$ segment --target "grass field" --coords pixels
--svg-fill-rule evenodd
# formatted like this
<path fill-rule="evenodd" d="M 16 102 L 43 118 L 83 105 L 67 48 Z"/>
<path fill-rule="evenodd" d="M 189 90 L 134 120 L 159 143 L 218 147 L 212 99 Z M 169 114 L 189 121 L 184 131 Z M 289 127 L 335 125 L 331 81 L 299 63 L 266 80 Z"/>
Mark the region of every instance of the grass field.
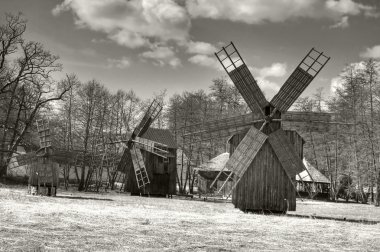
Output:
<path fill-rule="evenodd" d="M 0 187 L 0 251 L 27 250 L 36 250 L 47 251 L 51 250 L 120 251 L 162 250 L 191 251 L 249 250 L 314 251 L 340 251 L 344 250 L 355 251 L 380 251 L 380 224 L 370 225 L 337 221 L 254 214 L 246 214 L 236 209 L 229 203 L 219 203 L 174 199 L 135 197 L 113 192 L 106 194 L 82 193 L 60 191 L 57 198 L 26 195 L 26 189 Z M 296 203 L 301 214 L 321 214 L 362 218 L 380 219 L 380 209 L 372 206 L 355 204 L 329 203 L 307 201 Z"/>

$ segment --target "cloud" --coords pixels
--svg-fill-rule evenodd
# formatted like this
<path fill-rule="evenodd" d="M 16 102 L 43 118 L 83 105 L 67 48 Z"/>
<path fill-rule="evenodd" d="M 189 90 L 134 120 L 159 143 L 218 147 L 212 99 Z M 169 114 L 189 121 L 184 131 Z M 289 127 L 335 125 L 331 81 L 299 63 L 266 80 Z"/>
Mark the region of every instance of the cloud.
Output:
<path fill-rule="evenodd" d="M 360 53 L 360 56 L 364 58 L 380 58 L 380 45 L 376 45 L 371 48 L 366 48 L 366 50 L 364 52 Z"/>
<path fill-rule="evenodd" d="M 302 0 L 242 0 L 238 1 L 230 0 L 195 0 L 187 2 L 187 7 L 191 16 L 194 18 L 224 19 L 236 22 L 241 22 L 249 24 L 259 24 L 265 22 L 282 22 L 288 20 L 299 18 L 312 18 L 316 19 L 327 18 L 335 21 L 340 20 L 342 16 L 353 16 L 363 14 L 368 17 L 379 17 L 375 7 L 358 3 L 351 0 L 329 0 L 325 1 L 317 0 L 310 0 L 306 1 Z"/>
<path fill-rule="evenodd" d="M 281 77 L 285 75 L 286 74 L 287 64 L 285 63 L 273 63 L 272 65 L 268 67 L 258 68 L 251 68 L 257 75 L 263 78 L 272 77 Z"/>
<path fill-rule="evenodd" d="M 220 64 L 215 57 L 210 56 L 201 54 L 197 54 L 189 58 L 188 61 L 194 64 L 204 67 L 209 67 L 218 70 L 222 70 L 222 68 Z"/>
<path fill-rule="evenodd" d="M 207 55 L 214 54 L 214 53 L 219 50 L 213 45 L 209 43 L 203 42 L 197 42 L 189 41 L 187 44 L 187 53 L 194 54 L 198 54 Z"/>
<path fill-rule="evenodd" d="M 261 89 L 270 91 L 272 93 L 279 91 L 281 85 L 280 85 L 274 81 L 273 82 L 273 78 L 277 78 L 285 76 L 287 72 L 287 65 L 288 64 L 284 63 L 275 62 L 269 66 L 261 68 L 249 67 L 254 77 L 257 81 Z"/>
<path fill-rule="evenodd" d="M 327 9 L 343 15 L 354 15 L 352 16 L 358 15 L 362 13 L 366 16 L 369 17 L 378 17 L 378 14 L 375 7 L 355 2 L 352 0 L 327 0 L 325 5 Z"/>
<path fill-rule="evenodd" d="M 198 42 L 190 41 L 185 45 L 186 47 L 186 52 L 190 54 L 196 54 L 187 59 L 189 62 L 193 64 L 198 65 L 202 67 L 206 67 L 218 70 L 222 70 L 222 67 L 219 62 L 215 57 L 213 54 L 218 50 L 215 46 L 209 43 L 197 41 Z"/>
<path fill-rule="evenodd" d="M 343 81 L 341 77 L 335 77 L 331 79 L 330 89 L 332 93 L 335 93 L 337 90 L 342 88 L 343 86 Z"/>
<path fill-rule="evenodd" d="M 74 22 L 77 27 L 83 29 L 89 29 L 104 34 L 104 40 L 98 38 L 95 42 L 110 40 L 119 45 L 133 49 L 151 49 L 139 55 L 143 58 L 154 60 L 156 65 L 169 65 L 173 67 L 181 66 L 181 62 L 176 53 L 182 50 L 189 54 L 193 54 L 188 60 L 192 63 L 202 65 L 212 66 L 211 62 L 216 61 L 208 57 L 218 49 L 210 43 L 190 40 L 191 23 L 193 19 L 204 18 L 219 20 L 226 20 L 251 24 L 259 24 L 267 22 L 282 22 L 301 18 L 322 19 L 329 19 L 335 23 L 330 28 L 343 28 L 348 27 L 350 17 L 360 15 L 376 18 L 380 16 L 375 7 L 357 2 L 357 0 L 244 0 L 237 1 L 229 0 L 138 0 L 65 0 L 51 11 L 53 15 L 57 16 L 64 12 L 71 12 L 74 18 Z"/>
<path fill-rule="evenodd" d="M 168 65 L 174 68 L 181 66 L 181 61 L 176 55 L 172 48 L 164 46 L 159 46 L 152 48 L 152 50 L 151 51 L 147 51 L 140 54 L 140 57 L 146 59 L 152 59 L 155 65 L 163 66 Z"/>
<path fill-rule="evenodd" d="M 120 59 L 107 59 L 107 68 L 115 68 L 124 69 L 129 67 L 130 66 L 130 62 L 128 58 L 127 57 L 123 57 Z"/>
<path fill-rule="evenodd" d="M 361 62 L 350 63 L 352 64 L 347 65 L 343 71 L 343 73 L 345 72 L 350 73 L 351 70 L 352 72 L 352 74 L 355 75 L 359 74 L 359 73 L 364 71 L 366 67 L 365 65 L 366 65 L 364 61 L 359 61 Z M 335 77 L 331 79 L 330 87 L 330 91 L 333 93 L 337 91 L 338 89 L 343 88 L 343 87 L 345 75 L 344 73 L 343 75 Z"/>
<path fill-rule="evenodd" d="M 86 28 L 105 33 L 110 39 L 123 46 L 134 48 L 149 46 L 158 42 L 179 41 L 183 41 L 188 40 L 188 36 L 191 23 L 186 9 L 173 0 L 146 0 L 136 1 L 114 0 L 93 0 L 89 1 L 83 0 L 66 0 L 61 4 L 56 6 L 52 11 L 53 15 L 58 15 L 63 12 L 69 10 L 73 13 L 76 25 L 81 28 Z"/>
<path fill-rule="evenodd" d="M 338 28 L 347 28 L 349 26 L 348 17 L 349 16 L 343 16 L 340 21 L 335 24 L 330 26 L 331 29 Z"/>

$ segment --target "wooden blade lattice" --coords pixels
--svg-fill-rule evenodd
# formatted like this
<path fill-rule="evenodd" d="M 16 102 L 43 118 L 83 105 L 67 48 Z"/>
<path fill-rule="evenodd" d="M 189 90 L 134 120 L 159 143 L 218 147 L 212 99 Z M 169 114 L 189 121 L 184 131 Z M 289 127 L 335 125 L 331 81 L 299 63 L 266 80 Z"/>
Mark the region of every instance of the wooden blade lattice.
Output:
<path fill-rule="evenodd" d="M 214 186 L 213 185 L 225 171 L 223 170 L 227 170 L 231 171 L 228 176 L 226 180 L 220 188 L 218 192 L 219 194 L 222 189 L 233 175 L 235 180 L 231 190 L 232 191 L 236 186 L 245 172 L 248 168 L 265 142 L 268 137 L 263 133 L 252 126 L 237 147 L 233 153 L 230 157 L 225 166 L 219 173 L 213 182 L 210 187 Z M 228 196 L 232 193 L 230 192 Z"/>
<path fill-rule="evenodd" d="M 157 100 L 153 100 L 153 101 L 149 107 L 148 108 L 142 119 L 138 125 L 134 130 L 131 137 L 133 140 L 136 136 L 140 136 L 144 134 L 149 127 L 157 117 L 161 111 L 162 110 L 162 106 Z"/>
<path fill-rule="evenodd" d="M 37 157 L 35 152 L 31 152 L 33 153 L 20 154 L 16 156 L 11 157 L 10 161 L 8 163 L 9 168 L 12 169 L 16 168 L 30 164 L 34 161 L 35 161 Z"/>
<path fill-rule="evenodd" d="M 226 168 L 234 173 L 236 176 L 241 177 L 249 166 L 255 157 L 267 138 L 267 136 L 252 126 L 237 147 L 226 164 Z"/>
<path fill-rule="evenodd" d="M 136 137 L 134 141 L 133 141 L 136 147 L 142 149 L 143 149 L 156 155 L 161 157 L 166 158 L 168 157 L 168 150 L 167 152 L 168 146 L 151 140 L 140 137 Z"/>
<path fill-rule="evenodd" d="M 251 110 L 255 113 L 263 114 L 263 108 L 267 106 L 268 102 L 259 87 L 256 81 L 249 70 L 233 43 L 231 43 L 215 54 L 218 59 L 225 70 L 226 71 Z"/>
<path fill-rule="evenodd" d="M 235 116 L 222 119 L 214 120 L 196 124 L 191 125 L 181 128 L 183 134 L 183 138 L 192 142 L 206 141 L 211 139 L 228 137 L 235 134 L 240 133 L 248 129 L 253 123 L 262 121 L 264 120 L 257 120 L 262 116 L 252 113 L 247 114 Z"/>
<path fill-rule="evenodd" d="M 132 161 L 131 152 L 129 149 L 125 149 L 123 154 L 118 164 L 117 170 L 120 171 L 127 173 L 128 172 L 127 169 L 133 165 Z"/>
<path fill-rule="evenodd" d="M 48 120 L 40 119 L 36 121 L 37 125 L 38 134 L 39 138 L 40 148 L 42 149 L 46 148 L 51 147 L 51 139 L 49 122 Z"/>
<path fill-rule="evenodd" d="M 285 133 L 282 129 L 278 129 L 278 130 L 274 132 L 269 135 L 268 140 L 282 166 L 292 183 L 295 179 L 295 175 L 299 173 L 306 169 L 303 164 L 301 159 L 294 150 L 294 148 Z"/>
<path fill-rule="evenodd" d="M 309 52 L 286 81 L 277 94 L 275 95 L 270 103 L 278 110 L 282 112 L 287 111 L 311 82 L 315 77 L 323 68 L 330 58 L 324 55 L 323 52 L 319 52 L 313 48 Z"/>
<path fill-rule="evenodd" d="M 332 120 L 334 115 L 330 113 L 314 112 L 307 112 L 290 111 L 281 114 L 281 125 L 283 130 L 303 131 L 320 132 L 326 132 L 330 131 Z"/>
<path fill-rule="evenodd" d="M 133 145 L 132 146 L 130 151 L 131 153 L 131 157 L 135 173 L 138 188 L 139 188 L 145 187 L 148 183 L 149 185 L 150 181 L 147 173 L 146 170 L 142 154 L 140 150 Z"/>

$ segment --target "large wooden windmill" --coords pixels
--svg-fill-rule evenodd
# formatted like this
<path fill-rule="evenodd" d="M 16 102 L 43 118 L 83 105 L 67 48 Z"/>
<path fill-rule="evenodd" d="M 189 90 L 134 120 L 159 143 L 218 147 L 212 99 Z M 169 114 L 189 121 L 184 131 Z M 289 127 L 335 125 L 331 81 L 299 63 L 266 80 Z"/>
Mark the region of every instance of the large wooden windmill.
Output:
<path fill-rule="evenodd" d="M 134 172 L 138 189 L 140 190 L 140 193 L 149 193 L 149 189 L 147 185 L 151 183 L 151 179 L 149 178 L 149 174 L 146 168 L 143 155 L 142 150 L 153 154 L 163 159 L 163 160 L 167 160 L 169 154 L 167 150 L 168 145 L 147 139 L 142 137 L 149 127 L 154 121 L 162 110 L 162 106 L 158 101 L 154 100 L 148 108 L 141 121 L 133 131 L 131 136 L 127 141 L 127 147 L 124 151 L 123 155 L 118 166 L 124 168 L 133 167 Z"/>
<path fill-rule="evenodd" d="M 306 113 L 292 112 L 288 110 L 328 61 L 329 57 L 314 49 L 310 50 L 271 101 L 267 101 L 254 78 L 233 43 L 231 43 L 215 54 L 248 105 L 252 113 L 219 120 L 211 121 L 185 127 L 184 138 L 196 141 L 208 140 L 217 137 L 224 137 L 233 136 L 230 140 L 231 147 L 230 152 L 230 158 L 224 168 L 215 179 L 214 184 L 224 172 L 225 182 L 233 179 L 233 202 L 235 206 L 243 210 L 263 210 L 278 211 L 295 210 L 295 176 L 305 169 L 302 162 L 302 154 L 303 139 L 293 130 L 308 124 L 309 129 L 324 130 L 332 118 L 328 113 Z M 219 189 L 223 189 L 224 183 Z"/>

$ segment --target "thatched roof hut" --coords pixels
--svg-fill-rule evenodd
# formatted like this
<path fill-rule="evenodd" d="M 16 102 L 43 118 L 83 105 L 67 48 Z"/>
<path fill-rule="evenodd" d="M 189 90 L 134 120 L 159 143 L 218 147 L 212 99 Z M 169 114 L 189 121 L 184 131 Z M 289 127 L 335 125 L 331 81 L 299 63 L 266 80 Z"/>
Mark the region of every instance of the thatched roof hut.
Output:
<path fill-rule="evenodd" d="M 296 180 L 299 182 L 309 182 L 314 183 L 329 184 L 331 183 L 329 179 L 313 166 L 304 158 L 303 159 L 303 163 L 307 171 L 305 170 L 300 173 L 296 175 Z"/>
<path fill-rule="evenodd" d="M 327 198 L 328 196 L 330 184 L 330 180 L 323 174 L 317 169 L 313 166 L 303 157 L 303 163 L 306 169 L 307 169 L 296 175 L 297 186 L 297 190 L 301 196 L 307 196 L 311 198 L 315 198 L 318 195 L 319 198 Z"/>
<path fill-rule="evenodd" d="M 223 168 L 227 162 L 229 158 L 229 154 L 230 153 L 226 152 L 217 156 L 202 164 L 198 167 L 195 169 L 197 170 L 199 175 L 205 178 L 214 180 L 217 175 Z M 226 178 L 224 174 L 224 177 L 221 176 L 220 179 L 221 180 L 225 181 Z M 225 170 L 225 171 L 228 175 L 231 171 Z"/>
<path fill-rule="evenodd" d="M 228 169 L 225 169 L 223 173 L 219 177 L 217 183 L 214 184 L 212 189 L 210 187 L 212 183 L 223 168 L 226 164 L 230 156 L 228 152 L 219 155 L 202 164 L 195 169 L 198 171 L 198 191 L 205 194 L 212 193 L 219 190 L 226 179 L 230 172 Z M 222 194 L 226 195 L 230 192 L 232 184 L 232 179 L 231 177 L 228 183 L 223 189 Z"/>

